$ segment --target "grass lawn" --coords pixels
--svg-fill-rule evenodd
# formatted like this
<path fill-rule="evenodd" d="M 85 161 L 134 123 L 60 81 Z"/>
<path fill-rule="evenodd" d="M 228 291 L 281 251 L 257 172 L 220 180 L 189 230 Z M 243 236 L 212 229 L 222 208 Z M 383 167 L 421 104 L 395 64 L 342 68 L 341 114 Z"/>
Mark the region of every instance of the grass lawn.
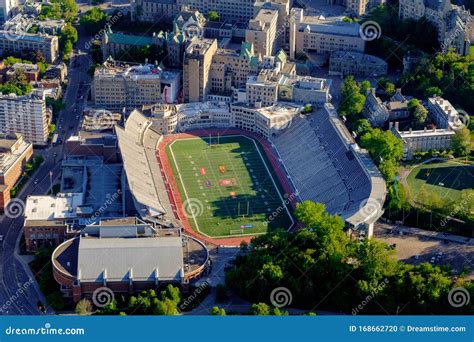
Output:
<path fill-rule="evenodd" d="M 453 162 L 444 162 L 440 163 L 436 163 L 420 165 L 412 170 L 407 179 L 407 181 L 412 199 L 416 199 L 422 188 L 429 193 L 435 193 L 443 199 L 447 199 L 451 201 L 455 201 L 459 200 L 461 190 L 474 188 L 474 165 L 464 165 Z"/>
<path fill-rule="evenodd" d="M 189 219 L 190 223 L 194 229 L 208 236 L 216 237 L 263 234 L 269 229 L 280 228 L 288 229 L 292 225 L 292 220 L 287 211 L 277 178 L 271 175 L 272 171 L 264 153 L 257 142 L 250 138 L 242 136 L 224 136 L 219 138 L 219 145 L 216 137 L 212 137 L 212 142 L 209 146 L 209 138 L 196 138 L 176 140 L 168 146 L 167 153 L 184 205 L 184 210 Z"/>

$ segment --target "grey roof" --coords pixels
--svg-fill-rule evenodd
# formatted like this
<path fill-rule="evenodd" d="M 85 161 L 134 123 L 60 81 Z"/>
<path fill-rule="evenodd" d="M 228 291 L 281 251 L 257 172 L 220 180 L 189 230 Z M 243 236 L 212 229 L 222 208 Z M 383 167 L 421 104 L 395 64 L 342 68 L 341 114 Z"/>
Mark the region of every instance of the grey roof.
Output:
<path fill-rule="evenodd" d="M 79 242 L 78 259 L 78 279 L 82 281 L 99 282 L 104 280 L 111 281 L 127 281 L 132 278 L 136 281 L 145 281 L 168 280 L 180 281 L 183 274 L 183 263 L 182 240 L 180 236 L 165 237 L 129 238 L 99 238 L 81 237 Z"/>

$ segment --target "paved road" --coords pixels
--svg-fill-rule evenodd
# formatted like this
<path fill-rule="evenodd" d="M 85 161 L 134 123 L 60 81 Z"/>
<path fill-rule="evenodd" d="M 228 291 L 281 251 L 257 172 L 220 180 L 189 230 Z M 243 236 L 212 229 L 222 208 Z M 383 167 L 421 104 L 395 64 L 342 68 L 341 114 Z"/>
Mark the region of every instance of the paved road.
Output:
<path fill-rule="evenodd" d="M 0 314 L 15 315 L 13 314 L 34 315 L 40 314 L 37 305 L 38 300 L 45 301 L 36 282 L 31 282 L 32 274 L 25 262 L 17 257 L 17 246 L 20 240 L 24 220 L 22 216 L 11 218 L 1 215 L 0 220 L 0 235 L 4 235 L 4 241 L 0 245 Z M 80 122 L 79 113 L 82 113 L 87 91 L 90 86 L 90 79 L 87 72 L 91 63 L 89 56 L 83 53 L 72 57 L 72 61 L 78 61 L 69 69 L 68 86 L 64 98 L 66 107 L 59 115 L 62 124 L 57 125 L 60 138 L 64 143 L 69 137 L 77 132 Z M 44 161 L 32 178 L 37 184 L 33 181 L 28 182 L 16 197 L 24 203 L 28 195 L 44 195 L 50 190 L 50 180 L 49 173 L 52 172 L 53 181 L 60 176 L 60 163 L 64 153 L 62 144 L 48 148 L 36 150 L 35 153 L 44 156 Z M 83 90 L 79 94 L 79 85 L 82 81 L 84 83 Z M 85 37 L 77 46 L 84 46 Z M 47 313 L 53 313 L 50 309 Z"/>

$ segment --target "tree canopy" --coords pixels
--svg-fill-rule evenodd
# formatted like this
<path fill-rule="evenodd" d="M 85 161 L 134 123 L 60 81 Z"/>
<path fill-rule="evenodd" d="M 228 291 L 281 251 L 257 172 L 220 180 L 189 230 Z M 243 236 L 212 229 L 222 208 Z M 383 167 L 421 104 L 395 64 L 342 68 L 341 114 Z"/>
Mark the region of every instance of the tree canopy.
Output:
<path fill-rule="evenodd" d="M 285 287 L 291 292 L 293 301 L 290 306 L 310 310 L 325 310 L 350 312 L 370 295 L 373 299 L 367 302 L 358 312 L 366 314 L 415 314 L 466 313 L 472 310 L 472 305 L 461 308 L 453 308 L 447 301 L 449 291 L 461 283 L 474 295 L 473 285 L 460 277 L 454 284 L 449 270 L 425 263 L 415 266 L 396 261 L 393 249 L 384 243 L 370 239 L 361 242 L 350 239 L 344 230 L 344 224 L 341 218 L 328 214 L 321 203 L 304 202 L 297 205 L 295 215 L 304 224 L 303 228 L 295 232 L 273 231 L 253 239 L 246 254 L 237 256 L 234 262 L 234 267 L 226 272 L 226 284 L 239 295 L 256 304 L 252 305 L 251 313 L 261 315 L 278 314 L 272 311 L 270 294 L 276 287 Z"/>

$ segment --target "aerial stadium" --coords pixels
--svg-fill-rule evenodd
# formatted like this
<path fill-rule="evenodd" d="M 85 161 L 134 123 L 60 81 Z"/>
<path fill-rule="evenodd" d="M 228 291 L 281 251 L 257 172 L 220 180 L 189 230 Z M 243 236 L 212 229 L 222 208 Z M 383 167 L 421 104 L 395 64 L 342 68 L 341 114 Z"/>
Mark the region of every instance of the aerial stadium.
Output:
<path fill-rule="evenodd" d="M 133 111 L 123 126 L 116 129 L 128 187 L 136 210 L 141 219 L 168 228 L 183 228 L 188 235 L 219 245 L 235 245 L 276 228 L 289 230 L 299 227 L 292 212 L 298 202 L 309 200 L 325 204 L 329 213 L 341 215 L 349 231 L 371 236 L 374 222 L 381 216 L 386 192 L 385 182 L 366 151 L 358 146 L 332 106 L 328 103 L 322 108 L 309 114 L 302 114 L 302 107 L 292 103 L 281 103 L 268 107 L 255 108 L 241 103 L 231 104 L 208 102 L 175 105 L 159 104 Z"/>

